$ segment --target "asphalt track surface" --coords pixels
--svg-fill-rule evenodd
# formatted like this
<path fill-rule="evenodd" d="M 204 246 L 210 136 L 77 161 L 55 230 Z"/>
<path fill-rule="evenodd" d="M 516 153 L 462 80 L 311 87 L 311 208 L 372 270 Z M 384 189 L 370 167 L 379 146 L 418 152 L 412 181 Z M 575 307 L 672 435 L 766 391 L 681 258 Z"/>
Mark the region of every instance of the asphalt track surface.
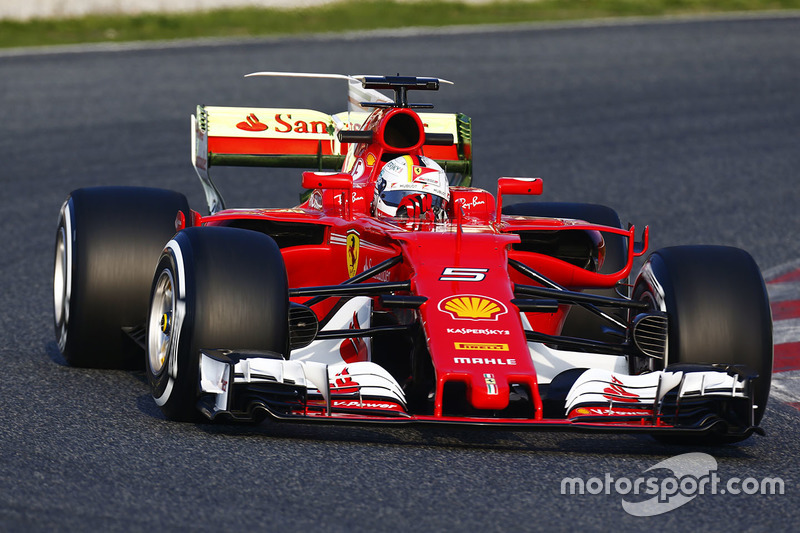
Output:
<path fill-rule="evenodd" d="M 0 304 L 2 375 L 0 392 L 0 530 L 288 530 L 375 531 L 692 530 L 787 530 L 799 521 L 798 410 L 779 401 L 770 402 L 763 424 L 768 436 L 721 448 L 669 446 L 642 436 L 625 436 L 263 424 L 255 427 L 179 424 L 165 420 L 151 399 L 142 373 L 67 368 L 54 343 L 51 306 L 52 250 L 58 209 L 68 193 L 77 187 L 110 184 L 161 186 L 186 192 L 194 209 L 203 209 L 202 195 L 189 162 L 189 116 L 195 104 L 309 107 L 335 113 L 345 108 L 341 82 L 243 79 L 247 71 L 274 70 L 434 75 L 458 82 L 429 97 L 441 111 L 461 111 L 473 117 L 476 184 L 492 190 L 497 176 L 539 176 L 545 179 L 545 200 L 600 202 L 617 208 L 623 220 L 652 227 L 652 248 L 685 243 L 727 244 L 747 248 L 765 271 L 782 268 L 800 258 L 797 170 L 800 166 L 800 18 L 694 21 L 393 36 L 332 37 L 72 53 L 0 56 L 0 175 L 3 207 Z M 661 516 L 637 518 L 623 511 L 620 494 L 561 495 L 563 477 L 636 478 L 661 461 L 694 450 L 715 456 L 720 479 L 781 477 L 784 495 L 704 494 Z M 232 170 L 216 174 L 231 203 L 284 206 L 295 203 L 300 184 L 294 173 Z"/>

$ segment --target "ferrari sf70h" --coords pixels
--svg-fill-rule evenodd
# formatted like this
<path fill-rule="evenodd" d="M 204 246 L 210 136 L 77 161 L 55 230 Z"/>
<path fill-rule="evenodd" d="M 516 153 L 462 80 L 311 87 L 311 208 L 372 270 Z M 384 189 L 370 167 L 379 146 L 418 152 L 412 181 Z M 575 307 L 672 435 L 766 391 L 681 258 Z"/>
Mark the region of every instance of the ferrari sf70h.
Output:
<path fill-rule="evenodd" d="M 183 193 L 133 186 L 86 188 L 73 191 L 62 207 L 56 236 L 54 290 L 56 338 L 64 357 L 71 365 L 93 367 L 145 366 L 154 401 L 171 420 L 261 420 L 351 423 L 472 425 L 492 428 L 642 432 L 669 439 L 732 442 L 759 432 L 769 393 L 772 362 L 771 316 L 763 279 L 752 257 L 741 249 L 717 246 L 678 246 L 647 253 L 648 231 L 622 225 L 614 209 L 594 204 L 540 202 L 541 179 L 500 176 L 493 191 L 472 187 L 471 119 L 464 115 L 421 111 L 430 105 L 409 103 L 410 92 L 437 90 L 446 80 L 416 77 L 319 75 L 261 72 L 255 76 L 339 77 L 349 83 L 350 110 L 334 115 L 303 109 L 199 106 L 192 120 L 192 162 L 206 194 L 206 215 L 190 209 Z M 299 180 L 305 192 L 296 208 L 237 208 L 227 206 L 209 171 L 219 165 L 306 168 Z M 525 203 L 509 203 L 508 196 L 531 196 Z"/>

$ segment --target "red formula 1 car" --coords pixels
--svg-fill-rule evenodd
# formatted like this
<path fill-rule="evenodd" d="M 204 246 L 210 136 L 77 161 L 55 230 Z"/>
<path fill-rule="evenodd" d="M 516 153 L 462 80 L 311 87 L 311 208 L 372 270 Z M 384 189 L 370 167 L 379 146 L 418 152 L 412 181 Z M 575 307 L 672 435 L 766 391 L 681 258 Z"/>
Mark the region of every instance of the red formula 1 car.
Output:
<path fill-rule="evenodd" d="M 437 90 L 444 81 L 435 78 L 319 76 L 347 78 L 355 110 L 334 115 L 301 109 L 199 107 L 193 120 L 193 162 L 207 196 L 208 215 L 191 211 L 183 194 L 156 189 L 113 187 L 75 190 L 62 207 L 56 242 L 54 286 L 56 337 L 67 362 L 78 366 L 122 367 L 144 358 L 154 400 L 169 419 L 271 419 L 315 422 L 453 424 L 514 428 L 644 432 L 672 438 L 736 441 L 758 431 L 769 393 L 772 358 L 771 316 L 763 280 L 753 258 L 739 248 L 682 245 L 653 252 L 630 284 L 635 258 L 646 253 L 648 233 L 645 227 L 639 242 L 611 208 L 591 204 L 530 202 L 503 206 L 507 195 L 540 195 L 543 182 L 537 178 L 499 178 L 495 195 L 471 185 L 471 121 L 461 114 L 418 113 L 407 97 L 411 90 Z M 317 168 L 301 173 L 306 198 L 295 208 L 228 209 L 208 172 L 214 165 Z"/>

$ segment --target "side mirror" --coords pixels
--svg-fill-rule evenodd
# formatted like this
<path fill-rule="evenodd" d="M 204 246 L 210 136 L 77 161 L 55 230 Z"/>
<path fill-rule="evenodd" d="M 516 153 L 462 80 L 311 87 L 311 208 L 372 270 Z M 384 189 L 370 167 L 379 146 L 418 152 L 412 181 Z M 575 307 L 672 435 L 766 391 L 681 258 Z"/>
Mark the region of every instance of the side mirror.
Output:
<path fill-rule="evenodd" d="M 637 242 L 633 242 L 633 251 L 635 257 L 639 257 L 643 255 L 647 250 L 649 246 L 649 226 L 645 226 L 642 232 L 642 240 Z"/>
<path fill-rule="evenodd" d="M 353 179 L 351 174 L 345 173 L 315 172 L 307 171 L 302 173 L 302 187 L 308 189 L 352 189 L 353 185 Z"/>
<path fill-rule="evenodd" d="M 348 191 L 341 194 L 342 201 L 342 205 L 344 209 L 344 216 L 348 219 L 352 219 L 352 205 L 351 192 L 353 188 L 353 178 L 351 174 L 345 173 L 315 172 L 311 171 L 307 171 L 302 173 L 302 187 L 306 189 L 336 189 Z"/>
<path fill-rule="evenodd" d="M 496 198 L 496 222 L 499 223 L 501 219 L 502 209 L 502 194 L 532 195 L 541 195 L 543 191 L 543 181 L 539 178 L 504 177 L 498 178 L 498 188 Z"/>

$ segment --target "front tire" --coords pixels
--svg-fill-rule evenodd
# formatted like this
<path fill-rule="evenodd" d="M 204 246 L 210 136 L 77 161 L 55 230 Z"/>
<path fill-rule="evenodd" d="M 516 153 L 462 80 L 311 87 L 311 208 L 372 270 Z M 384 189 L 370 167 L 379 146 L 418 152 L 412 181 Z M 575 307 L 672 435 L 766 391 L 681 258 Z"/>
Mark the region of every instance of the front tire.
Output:
<path fill-rule="evenodd" d="M 666 361 L 658 369 L 677 363 L 722 364 L 743 365 L 757 372 L 759 377 L 754 381 L 754 423 L 758 425 L 764 414 L 769 394 L 773 361 L 772 322 L 768 297 L 764 282 L 756 263 L 746 251 L 736 248 L 716 246 L 679 246 L 655 251 L 648 259 L 635 282 L 633 300 L 650 302 L 654 310 L 668 313 L 668 345 Z"/>
<path fill-rule="evenodd" d="M 147 374 L 153 397 L 168 419 L 179 421 L 195 421 L 199 419 L 197 404 L 199 392 L 199 355 L 201 349 L 234 349 L 268 351 L 288 357 L 288 283 L 284 263 L 278 246 L 270 237 L 254 231 L 221 227 L 186 228 L 168 243 L 158 264 L 152 286 L 150 310 L 147 329 Z"/>

